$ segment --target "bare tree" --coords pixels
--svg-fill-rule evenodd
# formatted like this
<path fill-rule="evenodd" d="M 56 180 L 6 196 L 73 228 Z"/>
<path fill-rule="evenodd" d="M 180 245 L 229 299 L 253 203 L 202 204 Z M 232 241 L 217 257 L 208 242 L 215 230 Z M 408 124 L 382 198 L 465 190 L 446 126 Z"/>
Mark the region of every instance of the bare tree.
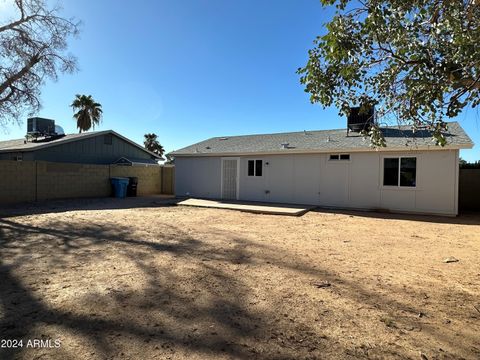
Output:
<path fill-rule="evenodd" d="M 67 40 L 72 36 L 77 36 L 79 31 L 79 22 L 72 18 L 66 19 L 59 16 L 61 9 L 60 5 L 49 9 L 44 0 L 13 0 L 12 5 L 15 9 L 15 18 L 0 20 L 0 126 L 4 127 L 10 123 L 21 123 L 21 118 L 24 113 L 32 114 L 38 111 L 40 107 L 40 88 L 46 79 L 57 80 L 59 73 L 70 73 L 76 70 L 76 58 L 67 53 Z"/>

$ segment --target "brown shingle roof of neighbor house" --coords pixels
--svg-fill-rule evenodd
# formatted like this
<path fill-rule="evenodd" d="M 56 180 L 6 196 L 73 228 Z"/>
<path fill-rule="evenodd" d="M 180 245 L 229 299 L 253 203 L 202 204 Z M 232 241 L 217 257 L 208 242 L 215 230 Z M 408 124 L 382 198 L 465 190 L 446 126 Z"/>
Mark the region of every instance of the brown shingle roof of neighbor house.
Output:
<path fill-rule="evenodd" d="M 139 148 L 160 160 L 164 159 L 157 154 L 149 151 L 140 145 L 112 130 L 105 130 L 103 131 L 96 131 L 73 134 L 67 134 L 59 138 L 50 141 L 40 142 L 25 142 L 25 139 L 19 139 L 3 141 L 0 141 L 0 152 L 16 152 L 33 151 L 59 145 L 66 143 L 85 139 L 105 134 L 112 134 L 120 138 L 134 146 Z"/>
<path fill-rule="evenodd" d="M 168 155 L 179 156 L 202 156 L 252 154 L 333 152 L 337 151 L 365 151 L 372 150 L 369 139 L 352 132 L 347 136 L 346 129 L 310 131 L 253 135 L 215 137 L 186 147 L 172 152 Z M 393 150 L 442 149 L 432 141 L 432 133 L 428 130 L 418 130 L 413 132 L 410 126 L 397 126 L 381 128 L 386 140 L 387 147 L 378 150 Z M 448 122 L 448 130 L 445 134 L 448 143 L 444 148 L 456 149 L 473 147 L 473 142 L 457 122 Z"/>

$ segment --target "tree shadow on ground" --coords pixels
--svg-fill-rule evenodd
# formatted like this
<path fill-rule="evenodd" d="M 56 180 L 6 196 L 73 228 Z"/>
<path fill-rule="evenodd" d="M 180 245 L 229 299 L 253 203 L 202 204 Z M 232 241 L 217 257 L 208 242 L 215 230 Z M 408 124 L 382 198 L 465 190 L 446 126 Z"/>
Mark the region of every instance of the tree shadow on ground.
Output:
<path fill-rule="evenodd" d="M 175 206 L 180 200 L 176 199 L 173 195 L 149 195 L 151 196 L 129 197 L 123 199 L 110 197 L 100 198 L 83 198 L 67 199 L 49 200 L 34 202 L 11 204 L 0 204 L 0 218 L 51 213 L 60 213 L 72 211 L 87 210 L 104 210 L 127 209 L 156 207 Z"/>
<path fill-rule="evenodd" d="M 359 217 L 390 220 L 403 220 L 419 222 L 434 223 L 444 224 L 463 225 L 480 225 L 480 212 L 467 211 L 460 213 L 457 217 L 429 215 L 398 213 L 382 211 L 366 211 L 342 209 L 330 209 L 320 207 L 310 211 L 318 213 L 335 214 L 349 215 Z"/>
<path fill-rule="evenodd" d="M 250 269 L 272 266 L 294 278 L 323 280 L 335 284 L 334 290 L 343 297 L 362 306 L 375 307 L 387 316 L 394 317 L 400 314 L 420 314 L 422 309 L 397 300 L 395 295 L 405 289 L 392 289 L 390 294 L 377 293 L 358 283 L 324 268 L 319 264 L 313 265 L 268 244 L 250 241 L 246 235 L 225 232 L 193 235 L 175 226 L 161 223 L 149 234 L 139 235 L 126 225 L 98 223 L 80 224 L 52 221 L 44 226 L 31 225 L 8 219 L 0 219 L 0 308 L 2 312 L 0 331 L 5 338 L 39 337 L 48 329 L 67 338 L 82 338 L 88 344 L 89 352 L 80 354 L 67 347 L 48 353 L 51 358 L 119 358 L 133 356 L 147 358 L 197 355 L 212 358 L 266 359 L 317 358 L 370 358 L 369 350 L 345 349 L 340 339 L 326 337 L 307 319 L 289 317 L 289 313 L 284 313 L 283 298 L 272 293 L 268 307 L 255 306 L 263 301 L 247 281 Z M 51 299 L 71 287 L 76 289 L 73 306 L 67 306 L 71 298 L 56 302 Z M 434 328 L 423 328 L 443 344 L 452 342 Z M 22 356 L 23 349 L 10 349 L 2 357 L 8 359 Z M 391 349 L 376 349 L 382 355 L 403 357 Z M 50 292 L 48 281 L 57 286 Z M 217 238 L 229 239 L 220 245 Z M 90 285 L 90 276 L 98 282 Z M 104 272 L 108 280 L 100 276 Z M 318 316 L 323 312 L 319 307 Z"/>
<path fill-rule="evenodd" d="M 268 352 L 259 356 L 257 346 L 247 345 L 249 340 L 262 337 L 261 331 L 266 325 L 261 322 L 265 314 L 249 309 L 244 298 L 249 289 L 238 278 L 234 279 L 219 267 L 210 265 L 210 261 L 226 261 L 241 265 L 249 261 L 242 250 L 246 245 L 235 239 L 237 246 L 229 253 L 216 253 L 215 249 L 171 226 L 162 227 L 161 242 L 134 238 L 127 227 L 101 228 L 94 225 L 77 229 L 57 223 L 51 223 L 48 228 L 28 225 L 5 219 L 0 221 L 2 240 L 2 263 L 0 273 L 3 283 L 0 296 L 4 313 L 0 323 L 2 334 L 14 338 L 35 337 L 36 327 L 52 325 L 86 338 L 100 358 L 121 357 L 126 350 L 117 343 L 113 345 L 111 338 L 117 336 L 125 342 L 133 340 L 144 344 L 147 352 L 158 352 L 166 356 L 176 348 L 183 348 L 207 356 L 227 355 L 239 358 L 290 358 L 294 355 L 291 350 L 284 349 L 284 354 Z M 140 292 L 125 288 L 115 289 L 106 296 L 92 291 L 77 301 L 81 311 L 70 311 L 51 306 L 25 285 L 24 274 L 16 277 L 15 272 L 24 265 L 28 266 L 29 254 L 36 248 L 43 248 L 37 255 L 48 254 L 42 269 L 49 269 L 53 272 L 68 268 L 72 258 L 83 254 L 83 250 L 97 245 L 101 248 L 109 243 L 114 244 L 115 250 L 122 254 L 124 262 L 130 260 L 147 280 Z M 200 273 L 192 275 L 190 279 L 183 278 L 167 267 L 156 267 L 148 262 L 151 258 L 163 253 L 199 263 Z M 181 282 L 185 280 L 198 283 L 193 289 L 204 293 L 206 301 L 196 301 Z M 31 286 L 44 281 L 48 274 L 30 272 L 28 279 Z M 105 254 L 97 253 L 85 261 L 100 261 Z M 18 259 L 5 264 L 5 259 L 10 255 Z M 15 357 L 17 351 L 11 350 L 5 357 Z M 130 314 L 140 315 L 142 320 L 131 318 Z M 104 316 L 93 316 L 94 312 L 103 312 Z M 35 240 L 29 240 L 30 235 L 35 235 Z M 246 343 L 242 344 L 240 339 L 245 339 Z M 90 308 L 90 302 L 96 303 Z M 59 358 L 69 355 L 64 353 Z M 151 349 L 150 343 L 156 345 Z"/>

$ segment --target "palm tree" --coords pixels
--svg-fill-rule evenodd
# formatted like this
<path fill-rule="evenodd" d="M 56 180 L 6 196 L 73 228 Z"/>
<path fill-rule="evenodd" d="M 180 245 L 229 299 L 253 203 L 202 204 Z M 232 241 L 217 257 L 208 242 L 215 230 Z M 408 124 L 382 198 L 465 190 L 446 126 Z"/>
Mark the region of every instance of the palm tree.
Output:
<path fill-rule="evenodd" d="M 160 156 L 162 156 L 165 151 L 163 147 L 159 142 L 157 139 L 158 137 L 156 134 L 152 133 L 148 133 L 144 135 L 144 145 L 146 149 Z"/>
<path fill-rule="evenodd" d="M 102 105 L 98 103 L 93 99 L 91 95 L 81 95 L 77 94 L 74 100 L 70 106 L 75 110 L 73 111 L 78 110 L 73 116 L 77 123 L 77 127 L 79 130 L 79 134 L 83 131 L 87 131 L 91 128 L 95 129 L 95 125 L 99 125 L 102 115 Z"/>

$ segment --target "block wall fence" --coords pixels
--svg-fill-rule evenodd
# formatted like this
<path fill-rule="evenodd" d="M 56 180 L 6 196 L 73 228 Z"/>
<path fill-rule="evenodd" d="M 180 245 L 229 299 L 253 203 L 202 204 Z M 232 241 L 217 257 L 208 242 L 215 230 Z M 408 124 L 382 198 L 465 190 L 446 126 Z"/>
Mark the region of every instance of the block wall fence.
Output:
<path fill-rule="evenodd" d="M 56 199 L 92 197 L 106 197 L 111 195 L 110 177 L 138 177 L 138 182 L 137 196 L 157 194 L 174 194 L 174 166 L 125 166 L 61 163 L 38 161 L 20 161 L 0 160 L 0 204 L 6 204 Z"/>

